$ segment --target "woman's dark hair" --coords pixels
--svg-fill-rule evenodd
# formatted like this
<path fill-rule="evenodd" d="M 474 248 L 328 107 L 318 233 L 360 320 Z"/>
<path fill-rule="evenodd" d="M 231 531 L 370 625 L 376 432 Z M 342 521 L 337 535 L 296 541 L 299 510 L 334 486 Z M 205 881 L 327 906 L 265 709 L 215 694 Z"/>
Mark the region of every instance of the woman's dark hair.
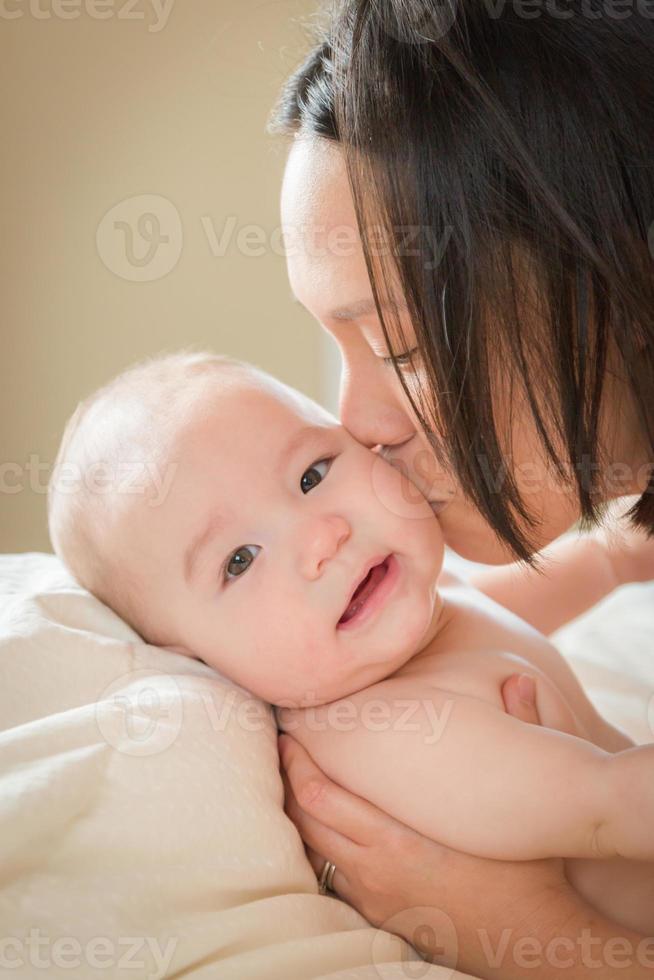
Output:
<path fill-rule="evenodd" d="M 394 278 L 409 309 L 430 391 L 417 391 L 396 366 L 401 382 L 436 451 L 453 468 L 465 492 L 517 558 L 534 563 L 529 529 L 537 525 L 508 466 L 492 397 L 501 378 L 510 411 L 528 405 L 556 476 L 576 483 L 583 526 L 590 527 L 603 516 L 601 472 L 611 460 L 600 444 L 600 407 L 607 383 L 620 373 L 631 390 L 644 443 L 654 451 L 654 83 L 654 20 L 636 3 L 627 11 L 608 0 L 545 0 L 539 4 L 499 0 L 342 0 L 307 59 L 287 82 L 272 117 L 270 131 L 318 136 L 340 144 L 345 157 L 371 283 L 389 351 L 405 350 L 399 325 L 380 309 Z M 628 513 L 634 524 L 654 534 L 654 463 L 647 468 L 647 489 Z M 367 232 L 382 227 L 389 250 L 373 249 Z"/>

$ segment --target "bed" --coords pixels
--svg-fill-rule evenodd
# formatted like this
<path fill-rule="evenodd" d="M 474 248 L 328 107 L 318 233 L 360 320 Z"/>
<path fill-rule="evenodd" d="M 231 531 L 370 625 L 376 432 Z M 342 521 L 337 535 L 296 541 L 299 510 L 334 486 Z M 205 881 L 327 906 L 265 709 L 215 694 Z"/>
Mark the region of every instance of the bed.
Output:
<path fill-rule="evenodd" d="M 218 978 L 222 980 L 391 980 L 416 976 L 437 980 L 465 976 L 449 968 L 417 963 L 418 955 L 405 941 L 374 927 L 338 898 L 321 895 L 297 831 L 285 815 L 273 717 L 270 707 L 198 662 L 147 645 L 111 611 L 75 584 L 54 555 L 29 554 L 0 556 L 0 818 L 2 957 L 14 976 L 88 977 L 99 976 Z M 594 609 L 553 636 L 601 710 L 639 741 L 652 740 L 654 728 L 654 583 L 623 586 Z"/>

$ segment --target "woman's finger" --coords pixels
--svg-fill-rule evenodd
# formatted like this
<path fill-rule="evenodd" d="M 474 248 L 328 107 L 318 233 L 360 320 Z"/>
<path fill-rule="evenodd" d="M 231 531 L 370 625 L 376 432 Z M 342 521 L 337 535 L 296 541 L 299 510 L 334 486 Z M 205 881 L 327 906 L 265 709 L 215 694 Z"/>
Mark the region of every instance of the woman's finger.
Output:
<path fill-rule="evenodd" d="M 525 674 L 510 676 L 502 687 L 502 695 L 507 713 L 524 722 L 535 724 L 541 724 L 536 705 L 536 690 L 533 678 Z"/>
<path fill-rule="evenodd" d="M 285 811 L 296 826 L 305 845 L 305 851 L 318 881 L 327 859 L 337 867 L 331 879 L 331 890 L 349 901 L 349 883 L 344 872 L 354 858 L 354 849 L 359 847 L 348 838 L 327 827 L 301 809 L 297 803 L 283 767 L 281 773 L 285 791 Z"/>
<path fill-rule="evenodd" d="M 325 858 L 344 869 L 353 862 L 355 858 L 354 850 L 358 847 L 352 840 L 332 828 L 327 826 L 318 819 L 304 811 L 299 805 L 286 775 L 282 772 L 285 791 L 285 811 L 296 827 L 304 843 L 322 859 L 321 866 L 313 869 L 319 874 Z"/>
<path fill-rule="evenodd" d="M 331 890 L 339 896 L 349 902 L 351 897 L 350 889 L 348 880 L 336 861 L 332 861 L 337 866 L 332 878 Z M 310 862 L 317 879 L 319 880 L 326 860 L 324 857 L 310 848 L 305 848 Z"/>
<path fill-rule="evenodd" d="M 388 832 L 389 826 L 397 822 L 371 804 L 334 783 L 320 770 L 300 743 L 288 735 L 281 735 L 278 740 L 281 759 L 296 801 L 301 810 L 357 844 L 366 845 L 376 842 L 383 831 Z"/>

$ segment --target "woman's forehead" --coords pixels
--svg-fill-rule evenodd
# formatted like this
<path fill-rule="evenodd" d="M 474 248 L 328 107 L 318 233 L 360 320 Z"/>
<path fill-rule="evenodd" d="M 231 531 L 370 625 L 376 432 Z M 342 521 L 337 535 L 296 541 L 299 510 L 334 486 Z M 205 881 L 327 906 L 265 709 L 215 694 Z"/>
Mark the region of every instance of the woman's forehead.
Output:
<path fill-rule="evenodd" d="M 283 224 L 298 222 L 299 226 L 319 222 L 328 231 L 330 227 L 345 225 L 358 229 L 344 157 L 337 145 L 323 139 L 311 138 L 299 138 L 294 141 L 289 154 L 283 179 L 281 201 Z"/>
<path fill-rule="evenodd" d="M 358 319 L 355 315 L 339 316 L 338 311 L 372 303 L 372 290 L 343 154 L 336 144 L 317 138 L 303 138 L 295 141 L 289 155 L 282 193 L 282 220 L 290 285 L 297 299 L 324 324 L 331 320 Z M 370 225 L 371 243 L 371 260 L 378 269 L 380 279 L 388 293 L 388 300 L 401 295 L 393 260 L 387 261 L 393 252 L 386 245 L 387 237 L 382 227 L 374 223 Z"/>

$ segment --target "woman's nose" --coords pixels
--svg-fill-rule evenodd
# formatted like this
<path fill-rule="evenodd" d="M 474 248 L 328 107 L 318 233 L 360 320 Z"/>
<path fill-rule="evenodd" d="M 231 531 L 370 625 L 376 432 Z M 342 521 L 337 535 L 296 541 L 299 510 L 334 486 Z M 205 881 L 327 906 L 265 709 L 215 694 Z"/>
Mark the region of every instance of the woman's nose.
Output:
<path fill-rule="evenodd" d="M 314 580 L 320 577 L 331 559 L 337 555 L 343 545 L 351 535 L 351 528 L 346 519 L 338 515 L 327 515 L 309 519 L 300 528 L 298 539 L 300 567 L 303 575 L 310 580 Z"/>
<path fill-rule="evenodd" d="M 377 372 L 372 372 L 373 376 L 363 374 L 345 366 L 341 381 L 339 412 L 342 423 L 359 442 L 371 448 L 378 445 L 389 446 L 399 445 L 411 439 L 415 433 L 415 426 L 413 421 L 391 387 L 380 380 Z"/>

